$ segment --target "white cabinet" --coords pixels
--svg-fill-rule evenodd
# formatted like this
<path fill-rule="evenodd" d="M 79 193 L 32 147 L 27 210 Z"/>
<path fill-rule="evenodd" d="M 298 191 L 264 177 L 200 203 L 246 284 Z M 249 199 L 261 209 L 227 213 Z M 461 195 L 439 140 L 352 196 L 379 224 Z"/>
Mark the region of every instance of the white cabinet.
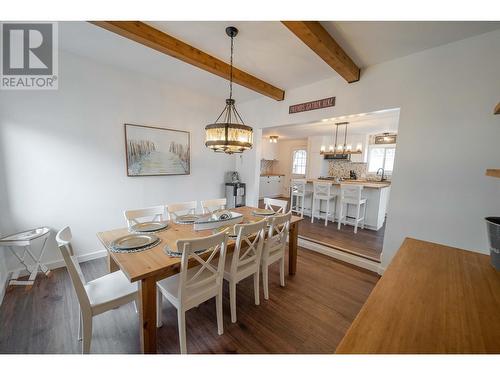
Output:
<path fill-rule="evenodd" d="M 268 139 L 264 138 L 263 137 L 262 148 L 262 153 L 261 158 L 267 160 L 272 160 L 277 159 L 278 155 L 278 144 L 274 143 L 270 143 Z"/>
<path fill-rule="evenodd" d="M 282 195 L 282 190 L 283 186 L 284 176 L 278 176 L 275 175 L 271 176 L 260 176 L 259 193 L 259 198 L 270 197 L 278 197 Z"/>

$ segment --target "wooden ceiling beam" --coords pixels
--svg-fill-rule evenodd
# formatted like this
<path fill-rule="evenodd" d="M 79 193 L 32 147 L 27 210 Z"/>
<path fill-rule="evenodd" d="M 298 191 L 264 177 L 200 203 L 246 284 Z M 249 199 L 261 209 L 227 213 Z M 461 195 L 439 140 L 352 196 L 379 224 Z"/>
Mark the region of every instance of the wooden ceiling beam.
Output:
<path fill-rule="evenodd" d="M 283 24 L 310 48 L 321 58 L 349 83 L 357 82 L 360 77 L 360 70 L 348 55 L 318 21 L 282 21 Z"/>
<path fill-rule="evenodd" d="M 230 76 L 230 65 L 225 62 L 210 55 L 155 28 L 145 23 L 138 21 L 89 21 L 91 23 L 129 39 L 187 63 L 214 74 L 225 79 L 229 80 Z M 233 82 L 276 100 L 280 101 L 284 99 L 284 90 L 278 88 L 268 83 L 237 68 L 233 67 Z"/>

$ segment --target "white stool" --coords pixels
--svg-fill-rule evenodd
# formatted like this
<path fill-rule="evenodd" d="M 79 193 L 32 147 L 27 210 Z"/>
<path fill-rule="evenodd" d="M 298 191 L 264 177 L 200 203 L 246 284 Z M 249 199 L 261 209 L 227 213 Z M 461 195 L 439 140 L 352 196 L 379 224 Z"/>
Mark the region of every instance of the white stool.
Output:
<path fill-rule="evenodd" d="M 336 195 L 332 191 L 333 187 L 332 183 L 328 182 L 318 182 L 314 181 L 313 184 L 313 195 L 311 213 L 311 223 L 315 222 L 314 221 L 314 212 L 316 201 L 319 201 L 318 210 L 318 218 L 320 218 L 321 201 L 326 201 L 325 226 L 327 226 L 328 220 L 328 216 L 333 216 L 333 222 L 335 218 L 335 213 Z M 330 210 L 330 202 L 333 201 L 333 214 Z"/>
<path fill-rule="evenodd" d="M 345 224 L 347 220 L 348 205 L 350 204 L 356 206 L 356 217 L 352 219 L 354 219 L 354 233 L 357 233 L 358 224 L 362 222 L 361 228 L 364 229 L 366 210 L 366 205 L 367 199 L 361 197 L 363 187 L 362 185 L 348 184 L 341 184 L 340 203 L 340 212 L 338 222 L 338 228 L 340 231 L 341 224 Z M 362 217 L 360 217 L 361 206 L 363 206 L 363 213 Z M 345 206 L 345 212 L 344 209 L 344 204 Z"/>
<path fill-rule="evenodd" d="M 311 195 L 311 192 L 306 191 L 306 185 L 307 181 L 304 179 L 292 179 L 291 182 L 291 196 L 290 194 L 291 210 L 293 212 L 300 213 L 301 217 L 305 216 L 304 215 L 305 197 Z M 295 206 L 294 203 L 294 196 L 295 198 Z"/>

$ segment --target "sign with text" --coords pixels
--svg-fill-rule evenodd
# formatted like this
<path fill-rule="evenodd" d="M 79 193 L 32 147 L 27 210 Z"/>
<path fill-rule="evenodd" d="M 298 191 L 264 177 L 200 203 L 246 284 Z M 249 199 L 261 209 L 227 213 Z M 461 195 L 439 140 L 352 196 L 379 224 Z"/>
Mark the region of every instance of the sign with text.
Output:
<path fill-rule="evenodd" d="M 25 90 L 52 89 L 58 89 L 58 46 L 57 23 L 53 22 L 2 22 L 0 26 L 0 38 L 1 42 L 0 57 L 0 89 L 21 89 Z"/>
<path fill-rule="evenodd" d="M 308 111 L 325 108 L 335 106 L 335 97 L 328 97 L 330 98 L 326 98 L 318 100 L 308 102 L 289 106 L 289 114 L 297 113 L 301 112 Z"/>

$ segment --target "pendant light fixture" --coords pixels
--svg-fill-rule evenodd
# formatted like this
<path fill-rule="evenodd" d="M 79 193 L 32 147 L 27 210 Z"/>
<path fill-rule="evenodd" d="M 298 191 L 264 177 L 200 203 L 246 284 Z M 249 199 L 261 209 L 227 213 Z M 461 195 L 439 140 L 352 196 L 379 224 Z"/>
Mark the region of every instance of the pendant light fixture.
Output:
<path fill-rule="evenodd" d="M 352 145 L 347 143 L 347 127 L 350 122 L 339 122 L 335 123 L 335 127 L 334 144 L 329 146 L 329 150 L 326 152 L 326 148 L 323 144 L 320 150 L 320 154 L 325 155 L 341 155 L 362 154 L 362 147 L 361 143 L 357 143 L 356 150 L 353 150 Z M 344 133 L 344 139 L 343 143 L 339 142 L 338 143 L 338 139 L 339 127 L 345 126 Z"/>
<path fill-rule="evenodd" d="M 245 125 L 235 106 L 235 100 L 232 98 L 233 62 L 234 38 L 238 33 L 238 29 L 232 26 L 226 28 L 226 33 L 231 39 L 230 79 L 229 92 L 229 97 L 226 101 L 226 105 L 214 124 L 210 124 L 205 127 L 205 146 L 216 152 L 223 152 L 227 154 L 239 153 L 252 148 L 253 142 L 253 131 L 252 127 Z"/>

